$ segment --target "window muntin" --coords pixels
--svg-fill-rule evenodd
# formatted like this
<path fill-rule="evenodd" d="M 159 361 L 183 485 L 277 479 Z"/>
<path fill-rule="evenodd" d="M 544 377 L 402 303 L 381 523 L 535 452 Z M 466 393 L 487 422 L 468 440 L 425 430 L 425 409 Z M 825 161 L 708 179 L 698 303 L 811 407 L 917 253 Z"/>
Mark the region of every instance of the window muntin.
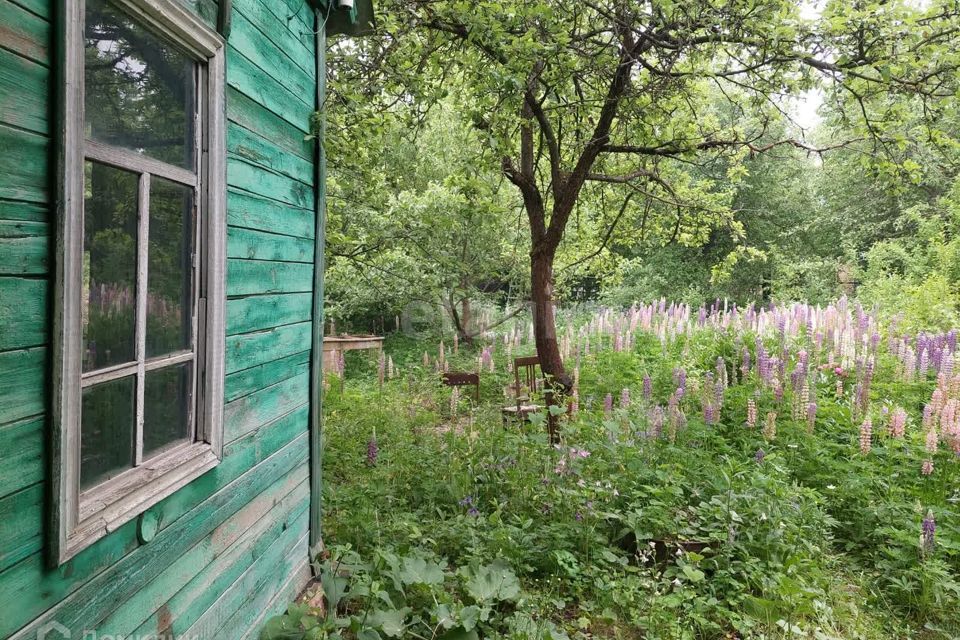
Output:
<path fill-rule="evenodd" d="M 222 453 L 222 433 L 226 242 L 225 238 L 224 41 L 177 0 L 64 0 L 64 31 L 60 150 L 62 216 L 58 216 L 59 250 L 55 325 L 54 492 L 52 560 L 59 564 L 216 465 Z"/>

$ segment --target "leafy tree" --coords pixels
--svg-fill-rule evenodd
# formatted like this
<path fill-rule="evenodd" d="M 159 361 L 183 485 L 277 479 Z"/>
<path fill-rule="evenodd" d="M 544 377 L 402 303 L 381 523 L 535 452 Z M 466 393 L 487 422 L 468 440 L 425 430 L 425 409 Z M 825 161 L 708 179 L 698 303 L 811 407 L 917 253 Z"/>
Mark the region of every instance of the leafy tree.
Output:
<path fill-rule="evenodd" d="M 522 196 L 530 237 L 530 274 L 536 344 L 544 372 L 563 385 L 569 384 L 558 349 L 554 317 L 554 262 L 581 199 L 601 192 L 634 195 L 617 224 L 630 214 L 674 239 L 691 244 L 708 240 L 710 230 L 731 221 L 727 197 L 714 183 L 688 170 L 688 162 L 703 163 L 707 157 L 729 157 L 735 168 L 743 157 L 787 146 L 813 149 L 800 139 L 769 139 L 770 127 L 781 111 L 780 98 L 829 82 L 834 88 L 830 102 L 842 119 L 887 152 L 898 145 L 898 123 L 909 107 L 887 105 L 891 91 L 904 103 L 914 96 L 927 105 L 951 92 L 957 65 L 957 5 L 941 0 L 919 10 L 906 3 L 832 2 L 818 21 L 802 18 L 798 1 L 770 0 L 625 2 L 621 0 L 503 2 L 499 0 L 389 0 L 383 3 L 383 37 L 370 45 L 361 65 L 373 87 L 367 97 L 426 102 L 454 83 L 469 100 L 469 116 Z M 722 93 L 737 120 L 724 119 L 711 98 L 715 91 Z"/>
<path fill-rule="evenodd" d="M 520 311 L 521 305 L 486 324 L 477 321 L 476 301 L 492 297 L 509 303 L 518 291 L 524 294 L 524 264 L 519 255 L 520 237 L 511 219 L 515 219 L 513 195 L 499 189 L 502 177 L 488 169 L 478 157 L 475 133 L 452 114 L 446 104 L 426 116 L 418 136 L 410 136 L 406 122 L 390 114 L 379 118 L 374 141 L 366 130 L 364 144 L 355 144 L 354 128 L 331 126 L 332 154 L 328 232 L 328 284 L 333 315 L 343 318 L 386 313 L 392 316 L 413 301 L 444 308 L 461 340 L 468 341 Z M 329 107 L 336 123 L 349 112 L 336 102 Z"/>

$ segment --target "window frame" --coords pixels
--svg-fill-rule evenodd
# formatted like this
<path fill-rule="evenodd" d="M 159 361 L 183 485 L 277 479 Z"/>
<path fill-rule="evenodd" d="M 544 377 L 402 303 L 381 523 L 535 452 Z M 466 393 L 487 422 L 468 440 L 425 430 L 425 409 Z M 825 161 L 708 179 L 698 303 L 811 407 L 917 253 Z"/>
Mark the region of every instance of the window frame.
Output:
<path fill-rule="evenodd" d="M 198 63 L 196 141 L 196 174 L 146 156 L 86 140 L 84 132 L 84 58 L 85 0 L 61 0 L 59 80 L 58 219 L 53 376 L 53 442 L 51 459 L 53 490 L 51 564 L 58 565 L 217 465 L 222 457 L 225 329 L 226 216 L 225 47 L 223 39 L 189 10 L 172 0 L 108 0 L 154 33 L 172 43 Z M 81 411 L 83 336 L 81 313 L 83 248 L 84 166 L 89 160 L 138 174 L 138 237 L 143 243 L 147 226 L 139 219 L 148 214 L 150 177 L 154 175 L 181 184 L 190 176 L 197 185 L 194 217 L 196 245 L 193 365 L 192 441 L 176 444 L 145 461 L 140 459 L 142 431 L 134 424 L 138 441 L 135 466 L 85 490 L 80 489 Z M 145 321 L 145 297 L 137 296 L 137 332 Z M 143 382 L 146 357 L 138 348 L 136 380 Z M 138 242 L 138 292 L 146 277 L 139 258 L 147 253 Z M 142 397 L 142 382 L 138 382 L 136 393 Z"/>

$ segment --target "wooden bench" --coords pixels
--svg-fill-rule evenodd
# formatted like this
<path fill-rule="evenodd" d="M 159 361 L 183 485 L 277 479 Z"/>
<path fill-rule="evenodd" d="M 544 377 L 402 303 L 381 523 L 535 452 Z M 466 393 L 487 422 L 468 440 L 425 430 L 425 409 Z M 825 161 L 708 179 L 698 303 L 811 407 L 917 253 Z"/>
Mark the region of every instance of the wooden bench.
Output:
<path fill-rule="evenodd" d="M 474 387 L 473 397 L 475 403 L 479 403 L 480 391 L 480 382 L 479 373 L 459 372 L 444 372 L 441 377 L 441 381 L 445 386 L 456 387 Z"/>

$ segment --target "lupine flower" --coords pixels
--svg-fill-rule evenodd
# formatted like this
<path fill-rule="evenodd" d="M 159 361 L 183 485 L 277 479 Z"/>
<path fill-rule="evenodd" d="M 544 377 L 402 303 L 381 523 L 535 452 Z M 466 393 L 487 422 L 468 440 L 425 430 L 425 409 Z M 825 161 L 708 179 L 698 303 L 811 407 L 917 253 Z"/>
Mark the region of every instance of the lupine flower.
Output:
<path fill-rule="evenodd" d="M 907 419 L 907 412 L 901 407 L 897 407 L 893 412 L 890 419 L 889 430 L 890 436 L 894 438 L 903 438 L 905 431 L 905 427 Z"/>
<path fill-rule="evenodd" d="M 370 466 L 376 466 L 379 450 L 375 434 L 368 440 L 367 449 L 367 464 Z"/>
<path fill-rule="evenodd" d="M 611 413 L 613 413 L 613 393 L 608 393 L 603 399 L 603 415 L 609 417 Z"/>
<path fill-rule="evenodd" d="M 818 407 L 816 403 L 811 402 L 807 406 L 806 416 L 807 426 L 807 430 L 808 434 L 812 434 L 814 430 L 816 419 Z"/>
<path fill-rule="evenodd" d="M 643 378 L 643 397 L 644 401 L 649 402 L 652 396 L 652 381 L 649 375 L 645 374 Z"/>
<path fill-rule="evenodd" d="M 454 387 L 451 394 L 450 405 L 450 412 L 451 416 L 456 417 L 458 413 L 459 401 L 459 387 Z"/>
<path fill-rule="evenodd" d="M 754 428 L 756 427 L 758 415 L 756 402 L 753 398 L 749 398 L 747 405 L 747 414 L 746 425 L 750 428 Z"/>
<path fill-rule="evenodd" d="M 717 419 L 717 411 L 715 406 L 711 403 L 707 403 L 703 408 L 704 421 L 708 426 L 712 426 L 716 423 Z"/>
<path fill-rule="evenodd" d="M 777 412 L 771 411 L 767 413 L 764 427 L 762 431 L 764 438 L 769 441 L 775 440 L 777 427 L 776 420 L 777 422 Z"/>
<path fill-rule="evenodd" d="M 923 519 L 921 527 L 921 548 L 924 554 L 930 554 L 934 551 L 935 545 L 935 536 L 936 526 L 934 516 L 932 511 L 928 510 L 926 517 Z"/>
<path fill-rule="evenodd" d="M 658 405 L 651 410 L 649 416 L 650 436 L 657 438 L 661 436 L 663 427 L 665 422 L 665 413 L 662 406 Z"/>
<path fill-rule="evenodd" d="M 871 452 L 872 434 L 872 421 L 870 416 L 868 414 L 863 421 L 860 428 L 859 441 L 861 453 L 865 455 Z"/>
<path fill-rule="evenodd" d="M 381 349 L 378 360 L 378 384 L 380 389 L 382 390 L 384 384 L 386 372 L 386 362 L 384 354 Z"/>
<path fill-rule="evenodd" d="M 630 405 L 630 392 L 628 388 L 624 388 L 621 392 L 620 397 L 620 409 L 627 409 Z"/>
<path fill-rule="evenodd" d="M 938 443 L 938 435 L 936 429 L 931 429 L 926 433 L 925 444 L 925 449 L 927 453 L 932 454 L 937 453 Z"/>
<path fill-rule="evenodd" d="M 935 411 L 932 403 L 925 405 L 922 420 L 922 425 L 925 430 L 931 430 L 935 428 L 935 416 L 937 415 Z"/>
<path fill-rule="evenodd" d="M 921 471 L 922 475 L 927 476 L 931 475 L 934 471 L 934 465 L 933 461 L 929 459 L 925 459 L 922 464 Z"/>
<path fill-rule="evenodd" d="M 755 461 L 759 464 L 762 463 L 766 455 L 763 449 L 758 449 L 755 454 L 754 457 Z"/>
<path fill-rule="evenodd" d="M 430 364 L 430 357 L 426 351 L 424 351 L 422 360 L 423 366 L 425 369 L 429 368 Z"/>
<path fill-rule="evenodd" d="M 395 375 L 395 370 L 394 361 L 392 360 L 392 356 L 388 356 L 387 363 L 387 371 L 388 379 L 393 379 Z"/>

